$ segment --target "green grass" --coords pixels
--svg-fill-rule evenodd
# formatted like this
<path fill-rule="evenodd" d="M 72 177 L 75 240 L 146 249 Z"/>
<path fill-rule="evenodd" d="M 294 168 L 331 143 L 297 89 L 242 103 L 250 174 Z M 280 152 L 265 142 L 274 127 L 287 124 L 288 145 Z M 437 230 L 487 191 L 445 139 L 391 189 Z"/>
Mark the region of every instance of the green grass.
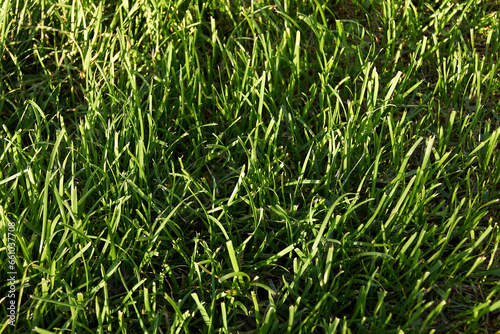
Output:
<path fill-rule="evenodd" d="M 16 328 L 2 321 L 0 332 L 25 333 L 169 333 L 198 332 L 313 333 L 494 333 L 500 329 L 500 150 L 500 17 L 498 1 L 321 0 L 229 1 L 103 1 L 34 0 L 3 2 L 0 12 L 0 263 L 2 319 L 8 319 L 8 228 L 15 222 Z"/>

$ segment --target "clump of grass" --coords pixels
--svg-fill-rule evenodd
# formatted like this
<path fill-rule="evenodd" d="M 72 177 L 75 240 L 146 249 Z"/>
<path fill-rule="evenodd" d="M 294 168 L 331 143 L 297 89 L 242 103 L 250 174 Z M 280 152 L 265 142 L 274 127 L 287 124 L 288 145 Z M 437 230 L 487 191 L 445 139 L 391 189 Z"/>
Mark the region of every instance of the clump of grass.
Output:
<path fill-rule="evenodd" d="M 500 328 L 499 246 L 500 108 L 498 3 L 470 0 L 462 3 L 402 1 L 277 1 L 92 3 L 57 0 L 4 3 L 0 14 L 0 229 L 5 232 L 12 221 L 16 227 L 16 328 L 5 322 L 0 331 L 49 333 L 64 332 L 225 332 L 416 332 L 494 332 Z M 2 237 L 1 277 L 7 277 L 7 233 Z"/>

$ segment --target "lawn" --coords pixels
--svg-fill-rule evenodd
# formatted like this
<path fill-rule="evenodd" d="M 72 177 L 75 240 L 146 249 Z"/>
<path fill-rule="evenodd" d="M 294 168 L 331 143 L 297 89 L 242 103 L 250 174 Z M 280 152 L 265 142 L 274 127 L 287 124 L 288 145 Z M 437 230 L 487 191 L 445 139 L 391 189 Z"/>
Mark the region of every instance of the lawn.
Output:
<path fill-rule="evenodd" d="M 500 329 L 500 5 L 499 1 L 337 0 L 178 0 L 100 1 L 78 0 L 15 0 L 2 2 L 0 13 L 0 298 L 2 319 L 0 333 L 413 333 L 498 333 Z"/>

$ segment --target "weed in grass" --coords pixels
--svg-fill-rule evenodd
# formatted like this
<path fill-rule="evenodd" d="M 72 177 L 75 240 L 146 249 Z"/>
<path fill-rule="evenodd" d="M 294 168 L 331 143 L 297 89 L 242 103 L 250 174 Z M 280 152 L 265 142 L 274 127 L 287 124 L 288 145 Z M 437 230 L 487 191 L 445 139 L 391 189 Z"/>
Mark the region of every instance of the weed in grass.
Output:
<path fill-rule="evenodd" d="M 50 333 L 63 332 L 328 332 L 438 332 L 493 333 L 499 330 L 499 151 L 498 4 L 493 2 L 345 1 L 277 1 L 92 3 L 55 0 L 4 3 L 0 10 L 0 229 L 5 232 L 15 222 L 16 328 L 3 323 L 1 331 Z M 9 234 L 3 233 L 0 260 L 3 277 L 7 277 Z M 1 291 L 10 289 L 5 278 Z"/>

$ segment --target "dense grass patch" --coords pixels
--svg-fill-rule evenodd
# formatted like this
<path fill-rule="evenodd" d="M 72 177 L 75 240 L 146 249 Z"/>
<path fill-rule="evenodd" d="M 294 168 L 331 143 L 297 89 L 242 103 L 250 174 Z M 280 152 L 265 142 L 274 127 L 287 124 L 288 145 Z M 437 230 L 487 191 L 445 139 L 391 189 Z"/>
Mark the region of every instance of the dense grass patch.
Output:
<path fill-rule="evenodd" d="M 500 227 L 500 154 L 498 146 L 500 134 L 500 5 L 495 1 L 411 1 L 407 0 L 331 1 L 108 1 L 32 0 L 4 2 L 0 11 L 0 204 L 2 313 L 9 315 L 9 226 L 15 223 L 16 328 L 3 321 L 0 331 L 51 333 L 284 332 L 351 333 L 497 332 L 500 328 Z"/>

